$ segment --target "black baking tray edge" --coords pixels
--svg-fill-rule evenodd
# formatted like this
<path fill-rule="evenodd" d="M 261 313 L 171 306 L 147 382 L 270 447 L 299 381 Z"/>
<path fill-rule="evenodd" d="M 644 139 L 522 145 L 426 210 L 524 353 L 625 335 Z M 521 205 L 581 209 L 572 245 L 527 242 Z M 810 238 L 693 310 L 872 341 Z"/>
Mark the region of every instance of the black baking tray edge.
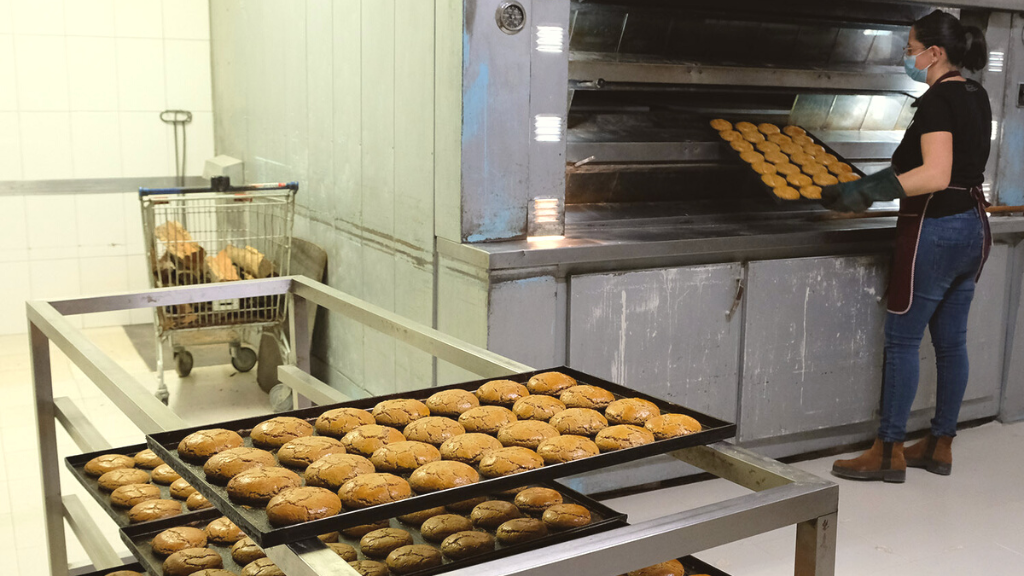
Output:
<path fill-rule="evenodd" d="M 141 563 L 135 563 L 99 570 L 78 575 L 79 576 L 104 576 L 111 573 L 119 571 L 126 570 L 142 573 L 146 573 L 146 569 Z M 157 574 L 153 576 L 160 576 Z"/>
<path fill-rule="evenodd" d="M 65 464 L 72 474 L 94 499 L 114 521 L 120 528 L 131 524 L 128 518 L 128 509 L 113 506 L 110 501 L 110 493 L 101 490 L 98 485 L 97 479 L 85 474 L 84 465 L 97 456 L 109 454 L 122 454 L 132 456 L 148 447 L 144 444 L 116 448 L 78 455 L 65 458 Z M 182 506 L 182 514 L 176 519 L 195 513 L 186 509 L 183 501 L 171 497 L 167 486 L 153 482 L 151 483 L 161 489 L 161 498 L 179 501 Z"/>
<path fill-rule="evenodd" d="M 716 576 L 730 576 L 729 574 L 693 556 L 689 556 L 678 559 L 683 565 L 687 576 L 701 575 Z"/>
<path fill-rule="evenodd" d="M 346 527 L 360 525 L 486 494 L 578 474 L 700 445 L 706 445 L 733 437 L 736 432 L 736 425 L 576 370 L 563 366 L 508 376 L 504 379 L 525 383 L 534 375 L 551 371 L 559 371 L 575 378 L 580 382 L 603 387 L 619 397 L 637 397 L 651 401 L 664 412 L 684 414 L 697 419 L 704 428 L 701 432 L 565 463 L 548 466 L 510 476 L 482 480 L 474 484 L 413 497 L 405 500 L 342 513 L 338 516 L 280 528 L 271 528 L 263 510 L 234 504 L 229 498 L 225 487 L 207 482 L 202 466 L 186 462 L 178 457 L 176 448 L 181 439 L 196 431 L 217 427 L 236 430 L 248 439 L 248 432 L 256 425 L 270 417 L 291 416 L 314 421 L 322 412 L 339 407 L 371 409 L 380 401 L 403 398 L 424 399 L 437 392 L 449 389 L 463 389 L 474 391 L 491 378 L 364 399 L 333 405 L 315 407 L 148 435 L 147 440 L 151 449 L 254 540 L 264 547 L 288 543 Z"/>
<path fill-rule="evenodd" d="M 539 484 L 559 491 L 563 496 L 564 502 L 580 504 L 589 509 L 594 516 L 594 521 L 584 527 L 550 533 L 545 537 L 528 542 L 506 546 L 498 543 L 495 551 L 455 562 L 445 557 L 445 563 L 441 566 L 412 573 L 406 576 L 428 576 L 522 553 L 535 551 L 544 547 L 627 525 L 626 515 L 621 513 L 555 482 L 548 482 Z M 160 576 L 164 558 L 153 553 L 150 543 L 154 536 L 167 529 L 188 524 L 201 528 L 221 515 L 214 510 L 204 510 L 202 514 L 194 514 L 188 522 L 180 518 L 172 518 L 124 528 L 120 532 L 121 537 L 132 553 L 152 574 Z M 239 574 L 244 567 L 238 565 L 231 556 L 231 545 L 219 545 L 211 543 L 207 546 L 222 555 L 225 569 Z M 391 518 L 391 527 L 403 529 L 411 534 L 415 544 L 428 544 L 438 549 L 438 544 L 424 541 L 417 527 L 400 523 L 397 519 Z M 359 538 L 349 538 L 340 534 L 339 541 L 353 546 L 359 554 L 359 560 L 366 559 L 360 551 Z M 329 529 L 321 533 L 334 532 Z"/>

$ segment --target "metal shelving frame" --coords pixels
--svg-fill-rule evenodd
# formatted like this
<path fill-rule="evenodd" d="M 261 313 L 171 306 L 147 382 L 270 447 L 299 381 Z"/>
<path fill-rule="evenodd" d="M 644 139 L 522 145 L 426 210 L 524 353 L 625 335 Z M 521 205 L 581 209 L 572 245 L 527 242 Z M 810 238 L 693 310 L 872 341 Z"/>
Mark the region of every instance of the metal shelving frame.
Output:
<path fill-rule="evenodd" d="M 44 508 L 50 571 L 55 576 L 69 575 L 63 519 L 67 519 L 97 569 L 120 565 L 122 561 L 102 536 L 77 497 L 61 495 L 55 428 L 59 422 L 83 451 L 96 451 L 111 447 L 71 398 L 54 398 L 49 354 L 51 343 L 81 369 L 145 434 L 186 427 L 186 423 L 68 321 L 69 315 L 273 295 L 288 294 L 291 349 L 289 364 L 279 368 L 280 379 L 293 388 L 297 403 L 330 404 L 351 399 L 310 375 L 308 313 L 311 305 L 321 306 L 486 378 L 528 371 L 532 368 L 452 337 L 307 278 L 289 277 L 166 289 L 50 302 L 34 301 L 27 304 L 43 486 Z M 795 576 L 834 576 L 838 499 L 838 485 L 725 442 L 673 452 L 675 458 L 754 491 L 743 496 L 542 549 L 538 552 L 449 572 L 453 576 L 563 576 L 571 574 L 611 576 L 795 524 Z M 356 572 L 316 538 L 268 549 L 266 554 L 290 576 L 356 576 Z"/>

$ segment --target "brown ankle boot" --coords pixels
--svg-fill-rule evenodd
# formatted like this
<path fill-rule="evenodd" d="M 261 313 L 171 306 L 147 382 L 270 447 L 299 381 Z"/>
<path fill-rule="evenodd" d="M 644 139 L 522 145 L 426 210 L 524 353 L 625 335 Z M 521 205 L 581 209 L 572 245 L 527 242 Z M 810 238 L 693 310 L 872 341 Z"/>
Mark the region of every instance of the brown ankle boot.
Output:
<path fill-rule="evenodd" d="M 906 473 L 906 464 L 903 451 L 903 443 L 886 443 L 876 437 L 873 447 L 857 458 L 846 460 L 838 460 L 833 464 L 832 474 L 841 478 L 860 480 L 882 480 L 886 482 L 901 483 L 905 481 Z"/>
<path fill-rule="evenodd" d="M 907 467 L 924 468 L 930 472 L 940 475 L 950 475 L 952 462 L 951 445 L 953 438 L 948 436 L 935 437 L 930 432 L 926 437 L 905 449 L 905 459 Z"/>

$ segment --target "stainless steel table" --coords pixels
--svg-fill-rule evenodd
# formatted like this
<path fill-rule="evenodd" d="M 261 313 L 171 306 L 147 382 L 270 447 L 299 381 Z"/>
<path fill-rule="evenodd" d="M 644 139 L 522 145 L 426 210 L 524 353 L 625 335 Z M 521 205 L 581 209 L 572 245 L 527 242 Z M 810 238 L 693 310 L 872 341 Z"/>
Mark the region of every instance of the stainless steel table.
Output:
<path fill-rule="evenodd" d="M 112 402 L 146 434 L 185 427 L 186 423 L 72 325 L 65 316 L 80 314 L 284 294 L 288 295 L 291 342 L 290 363 L 279 369 L 280 379 L 294 390 L 296 403 L 328 404 L 351 399 L 309 375 L 309 335 L 306 321 L 310 305 L 322 306 L 485 378 L 532 370 L 529 367 L 457 339 L 307 278 L 291 277 L 146 291 L 135 293 L 27 304 L 42 474 L 50 571 L 55 576 L 69 574 L 64 529 L 66 518 L 97 569 L 120 565 L 121 561 L 102 536 L 78 499 L 61 493 L 55 429 L 59 422 L 84 452 L 100 450 L 111 447 L 71 398 L 54 398 L 49 354 L 51 342 L 82 370 Z M 496 561 L 448 573 L 459 576 L 564 576 L 568 574 L 613 576 L 790 525 L 796 524 L 795 576 L 830 576 L 834 575 L 838 485 L 725 442 L 675 452 L 672 456 L 751 490 L 751 494 L 550 547 L 533 554 Z M 267 549 L 267 554 L 290 576 L 356 575 L 355 571 L 317 539 Z"/>

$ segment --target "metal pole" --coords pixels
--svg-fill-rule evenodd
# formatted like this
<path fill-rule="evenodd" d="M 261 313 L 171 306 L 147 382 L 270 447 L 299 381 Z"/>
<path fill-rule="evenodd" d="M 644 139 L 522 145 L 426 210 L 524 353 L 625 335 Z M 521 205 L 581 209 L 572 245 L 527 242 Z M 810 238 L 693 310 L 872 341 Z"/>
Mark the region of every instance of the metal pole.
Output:
<path fill-rule="evenodd" d="M 837 512 L 812 520 L 797 524 L 794 576 L 833 576 L 835 572 L 835 560 L 837 537 Z"/>

